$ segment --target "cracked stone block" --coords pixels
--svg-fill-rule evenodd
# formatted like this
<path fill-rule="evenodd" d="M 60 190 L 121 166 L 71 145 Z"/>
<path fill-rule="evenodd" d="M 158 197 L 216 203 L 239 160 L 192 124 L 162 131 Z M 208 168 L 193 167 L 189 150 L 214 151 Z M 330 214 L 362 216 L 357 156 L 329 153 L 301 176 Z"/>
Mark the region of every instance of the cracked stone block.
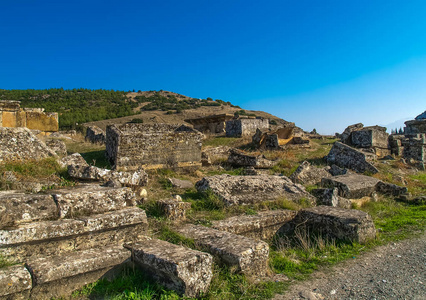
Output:
<path fill-rule="evenodd" d="M 321 233 L 333 238 L 355 242 L 362 244 L 368 241 L 375 239 L 376 231 L 373 221 L 370 215 L 362 211 L 352 209 L 348 209 L 326 206 L 318 206 L 312 208 L 301 210 L 292 223 L 294 226 L 303 226 L 311 232 Z"/>
<path fill-rule="evenodd" d="M 186 218 L 186 211 L 190 209 L 191 207 L 191 203 L 187 202 L 179 201 L 177 201 L 173 199 L 164 199 L 158 201 L 158 204 L 166 217 L 171 220 L 185 220 Z"/>
<path fill-rule="evenodd" d="M 74 153 L 70 155 L 64 157 L 60 160 L 57 162 L 63 167 L 67 167 L 71 165 L 88 166 L 88 165 L 84 158 L 78 153 Z"/>
<path fill-rule="evenodd" d="M 51 193 L 58 204 L 61 218 L 70 218 L 82 215 L 87 215 L 117 210 L 136 205 L 136 198 L 134 193 L 131 189 L 126 187 L 122 188 L 115 188 L 103 187 L 93 184 L 89 184 L 55 191 L 51 192 Z"/>
<path fill-rule="evenodd" d="M 337 188 L 333 188 L 327 189 L 316 189 L 311 192 L 316 196 L 317 200 L 317 204 L 320 205 L 339 207 L 343 208 L 350 209 L 352 205 L 350 199 L 345 198 L 341 197 L 338 195 L 339 191 Z"/>
<path fill-rule="evenodd" d="M 315 198 L 307 192 L 302 185 L 293 183 L 288 177 L 282 176 L 262 175 L 240 176 L 234 176 L 225 174 L 206 177 L 196 183 L 197 190 L 202 192 L 210 190 L 226 203 L 226 205 L 235 205 L 252 204 L 270 200 L 275 200 L 279 198 L 285 198 L 292 201 L 298 202 L 303 199 L 309 201 L 313 206 L 315 203 Z"/>
<path fill-rule="evenodd" d="M 15 265 L 0 269 L 0 299 L 28 299 L 29 293 L 32 286 L 32 281 L 30 272 L 22 265 Z"/>
<path fill-rule="evenodd" d="M 379 181 L 376 186 L 376 190 L 378 193 L 395 196 L 400 196 L 408 193 L 408 189 L 405 187 L 401 187 L 397 185 L 380 181 Z"/>
<path fill-rule="evenodd" d="M 196 243 L 217 258 L 223 263 L 236 268 L 236 270 L 247 275 L 259 275 L 266 274 L 268 268 L 267 264 L 269 252 L 269 247 L 266 242 L 253 239 L 239 235 L 202 226 L 192 225 L 190 224 L 177 229 L 178 232 L 188 238 L 194 239 Z"/>
<path fill-rule="evenodd" d="M 321 179 L 324 178 L 331 177 L 331 174 L 325 169 L 327 168 L 319 168 L 311 165 L 308 161 L 304 161 L 290 176 L 289 178 L 295 183 L 311 185 L 321 182 Z"/>
<path fill-rule="evenodd" d="M 328 178 L 323 178 L 321 181 L 321 186 L 329 188 L 337 188 L 339 196 L 351 199 L 356 199 L 361 198 L 367 196 L 371 196 L 374 191 L 375 193 L 377 183 L 381 180 L 368 176 L 356 174 L 347 174 L 345 175 L 341 175 Z"/>
<path fill-rule="evenodd" d="M 378 169 L 371 164 L 371 163 L 367 161 L 368 154 L 365 153 L 349 146 L 339 142 L 335 142 L 332 148 L 329 153 L 326 157 L 328 164 L 335 164 L 340 167 L 344 168 L 348 168 L 355 171 L 359 173 L 363 173 L 367 171 L 373 173 L 373 174 L 378 173 Z"/>
<path fill-rule="evenodd" d="M 56 203 L 51 195 L 35 194 L 27 194 L 15 191 L 0 191 L 0 229 L 1 229 L 7 226 L 13 226 L 25 223 L 44 220 L 52 220 L 60 218 Z"/>
<path fill-rule="evenodd" d="M 290 210 L 272 210 L 270 211 L 263 211 L 253 215 L 247 215 L 237 216 L 218 221 L 213 221 L 212 228 L 256 239 L 268 240 L 272 238 L 284 224 L 292 220 L 298 212 Z"/>
<path fill-rule="evenodd" d="M 156 239 L 148 239 L 129 244 L 124 246 L 131 251 L 133 261 L 156 278 L 159 283 L 170 289 L 174 290 L 178 293 L 188 297 L 196 297 L 207 292 L 213 275 L 212 270 L 213 259 L 210 254 L 205 253 Z"/>

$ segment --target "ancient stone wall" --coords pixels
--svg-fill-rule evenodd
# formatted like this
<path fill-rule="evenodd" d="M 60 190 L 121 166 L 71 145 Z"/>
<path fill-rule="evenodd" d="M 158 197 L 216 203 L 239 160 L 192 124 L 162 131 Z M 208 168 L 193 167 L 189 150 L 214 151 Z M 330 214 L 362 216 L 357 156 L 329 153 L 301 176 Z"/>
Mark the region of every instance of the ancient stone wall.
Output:
<path fill-rule="evenodd" d="M 407 137 L 406 139 L 402 140 L 403 152 L 403 157 L 407 159 L 413 159 L 419 161 L 425 162 L 426 160 L 426 134 L 415 134 L 417 135 L 412 135 Z"/>
<path fill-rule="evenodd" d="M 59 128 L 58 117 L 58 113 L 47 113 L 41 108 L 20 108 L 20 101 L 0 101 L 0 127 L 26 127 L 30 129 L 39 130 L 43 132 L 56 132 Z"/>
<path fill-rule="evenodd" d="M 111 125 L 107 127 L 106 136 L 106 155 L 115 169 L 130 170 L 135 170 L 141 167 L 146 168 L 180 167 L 201 166 L 201 143 L 203 135 L 199 132 L 189 127 L 182 125 L 160 124 L 125 124 L 121 125 Z"/>
<path fill-rule="evenodd" d="M 236 120 L 231 120 L 226 122 L 226 137 L 236 137 L 253 136 L 256 132 L 257 129 L 264 130 L 269 129 L 269 120 L 265 119 L 240 119 Z"/>

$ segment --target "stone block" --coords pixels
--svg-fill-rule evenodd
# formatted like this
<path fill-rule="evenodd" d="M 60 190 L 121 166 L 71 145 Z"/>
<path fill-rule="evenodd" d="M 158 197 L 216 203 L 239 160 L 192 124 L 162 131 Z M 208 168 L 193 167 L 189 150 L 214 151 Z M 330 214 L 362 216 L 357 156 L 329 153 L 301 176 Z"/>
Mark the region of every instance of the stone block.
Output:
<path fill-rule="evenodd" d="M 148 239 L 129 244 L 124 246 L 131 250 L 133 260 L 145 270 L 153 275 L 159 283 L 170 289 L 174 290 L 178 293 L 188 297 L 196 297 L 207 292 L 213 275 L 212 270 L 213 259 L 209 254 L 168 243 L 168 242 L 155 239 Z"/>
<path fill-rule="evenodd" d="M 376 190 L 378 193 L 395 196 L 400 196 L 408 193 L 408 189 L 405 187 L 401 187 L 397 185 L 379 181 L 376 186 Z"/>
<path fill-rule="evenodd" d="M 187 202 L 177 201 L 173 199 L 164 199 L 158 201 L 158 204 L 163 212 L 166 218 L 172 220 L 185 220 L 186 218 L 186 211 L 190 209 L 191 207 L 191 203 Z"/>
<path fill-rule="evenodd" d="M 368 126 L 370 127 L 365 127 L 361 129 L 353 131 L 351 134 L 351 144 L 355 146 L 355 147 L 364 148 L 376 147 L 385 149 L 388 148 L 388 139 L 389 135 L 386 131 L 386 127 L 376 126 Z"/>
<path fill-rule="evenodd" d="M 29 293 L 32 286 L 32 282 L 31 275 L 25 267 L 21 265 L 15 265 L 0 269 L 0 299 L 28 299 Z"/>
<path fill-rule="evenodd" d="M 62 140 L 58 139 L 47 139 L 45 142 L 46 145 L 51 149 L 59 156 L 66 156 L 67 154 L 67 150 L 66 145 Z"/>
<path fill-rule="evenodd" d="M 269 128 L 269 119 L 239 119 L 235 120 L 230 120 L 226 122 L 226 137 L 251 137 L 256 133 L 256 129 L 264 130 Z"/>
<path fill-rule="evenodd" d="M 32 275 L 34 287 L 31 293 L 32 298 L 39 299 L 49 299 L 53 297 L 69 296 L 73 290 L 80 288 L 87 284 L 100 279 L 104 276 L 108 276 L 108 272 L 112 272 L 113 268 L 118 268 L 129 260 L 131 253 L 120 245 L 95 249 L 91 249 L 67 253 L 60 255 L 41 257 L 28 260 L 26 266 Z"/>
<path fill-rule="evenodd" d="M 67 167 L 71 165 L 88 166 L 88 165 L 84 158 L 78 153 L 74 153 L 70 155 L 64 157 L 60 160 L 57 162 L 63 167 Z"/>
<path fill-rule="evenodd" d="M 183 180 L 175 178 L 168 178 L 168 180 L 173 187 L 183 189 L 190 189 L 194 187 L 194 185 L 191 181 L 187 180 Z"/>
<path fill-rule="evenodd" d="M 348 209 L 326 206 L 318 206 L 312 208 L 301 210 L 292 223 L 296 226 L 304 226 L 310 232 L 321 233 L 333 238 L 355 242 L 363 244 L 371 240 L 375 239 L 376 231 L 373 221 L 370 215 L 362 211 L 352 209 Z"/>
<path fill-rule="evenodd" d="M 331 175 L 327 170 L 326 168 L 318 168 L 314 166 L 311 165 L 308 161 L 304 161 L 290 176 L 289 178 L 295 183 L 301 184 L 312 185 L 320 183 L 322 178 L 332 177 L 331 176 Z"/>
<path fill-rule="evenodd" d="M 259 169 L 267 169 L 273 167 L 277 162 L 272 161 L 265 158 L 264 155 L 253 155 L 247 154 L 240 150 L 236 149 L 231 149 L 230 154 L 228 158 L 228 163 L 236 167 L 253 167 Z"/>
<path fill-rule="evenodd" d="M 237 216 L 218 221 L 213 221 L 212 228 L 256 239 L 268 240 L 272 238 L 284 224 L 290 221 L 296 216 L 297 212 L 290 210 L 273 210 L 269 211 L 263 211 L 253 215 L 247 215 Z"/>
<path fill-rule="evenodd" d="M 105 144 L 106 137 L 105 136 L 105 132 L 100 128 L 96 126 L 89 126 L 88 128 L 87 126 L 85 140 L 90 142 L 93 143 L 101 144 Z"/>
<path fill-rule="evenodd" d="M 205 191 L 210 190 L 220 198 L 228 205 L 233 205 L 252 204 L 270 200 L 275 200 L 279 198 L 285 198 L 289 200 L 297 202 L 304 199 L 314 205 L 315 199 L 308 193 L 302 185 L 293 183 L 290 179 L 284 176 L 259 175 L 245 176 L 233 176 L 225 174 L 205 177 L 195 185 L 198 191 Z"/>
<path fill-rule="evenodd" d="M 21 128 L 12 128 L 0 127 L 0 138 L 1 142 L 0 149 L 0 162 L 34 160 L 39 160 L 50 157 L 57 157 L 56 153 L 43 142 L 34 135 L 29 129 L 20 127 Z"/>
<path fill-rule="evenodd" d="M 317 199 L 317 204 L 326 206 L 339 207 L 349 209 L 351 208 L 352 204 L 350 200 L 339 196 L 338 194 L 339 192 L 338 188 L 328 188 L 330 189 L 324 188 L 326 189 L 316 189 L 312 191 L 312 193 Z"/>
<path fill-rule="evenodd" d="M 371 196 L 376 189 L 376 185 L 379 181 L 378 179 L 368 176 L 356 174 L 347 174 L 345 175 L 336 176 L 328 178 L 323 178 L 321 182 L 321 187 L 333 188 L 337 188 L 339 196 L 351 199 L 361 198 L 367 196 Z"/>
<path fill-rule="evenodd" d="M 129 188 L 116 188 L 102 187 L 98 185 L 89 184 L 79 186 L 55 191 L 51 192 L 59 208 L 61 218 L 69 218 L 74 216 L 87 215 L 122 209 L 127 207 L 136 205 L 135 193 Z"/>
<path fill-rule="evenodd" d="M 59 214 L 58 209 L 51 195 L 35 194 L 26 194 L 14 191 L 0 191 L 0 229 L 4 228 L 8 226 L 13 226 L 25 223 L 44 220 L 53 220 L 59 218 Z"/>
<path fill-rule="evenodd" d="M 201 166 L 201 149 L 203 134 L 189 127 L 183 125 L 161 124 L 157 123 L 153 124 L 137 124 L 129 123 L 121 125 L 111 125 L 107 127 L 106 134 L 106 154 L 113 168 L 123 170 L 136 170 L 141 167 L 146 168 L 181 167 L 196 167 Z"/>
<path fill-rule="evenodd" d="M 220 262 L 235 268 L 238 271 L 247 275 L 253 275 L 260 276 L 267 273 L 268 265 L 269 246 L 266 242 L 249 238 L 231 233 L 202 226 L 192 225 L 187 225 L 177 229 L 178 232 L 186 237 L 193 239 L 196 243 L 214 256 L 218 258 Z"/>
<path fill-rule="evenodd" d="M 367 161 L 366 154 L 340 142 L 335 142 L 335 143 L 329 153 L 326 157 L 327 162 L 330 164 L 335 164 L 343 168 L 348 168 L 355 171 L 359 173 L 370 172 L 374 174 L 378 172 L 377 168 Z"/>

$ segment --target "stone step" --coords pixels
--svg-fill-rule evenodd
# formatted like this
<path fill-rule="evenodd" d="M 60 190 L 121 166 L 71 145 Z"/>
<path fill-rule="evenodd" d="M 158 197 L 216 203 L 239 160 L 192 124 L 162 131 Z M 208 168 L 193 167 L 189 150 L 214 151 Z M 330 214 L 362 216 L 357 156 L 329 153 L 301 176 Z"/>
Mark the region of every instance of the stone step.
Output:
<path fill-rule="evenodd" d="M 133 261 L 154 277 L 161 284 L 187 297 L 196 297 L 203 293 L 207 292 L 213 275 L 212 268 L 213 258 L 209 254 L 187 248 L 156 239 L 145 239 L 131 244 L 125 245 L 125 247 L 131 250 Z"/>
<path fill-rule="evenodd" d="M 58 208 L 52 196 L 43 194 L 28 194 L 17 191 L 0 191 L 0 229 L 10 226 L 15 226 L 20 224 L 38 221 L 59 219 L 59 213 Z"/>
<path fill-rule="evenodd" d="M 245 215 L 232 217 L 227 219 L 213 222 L 212 228 L 256 239 L 269 240 L 274 236 L 284 224 L 292 220 L 298 212 L 290 210 L 272 210 L 270 211 L 263 211 L 253 215 Z"/>
<path fill-rule="evenodd" d="M 134 193 L 129 187 L 117 188 L 105 187 L 95 184 L 85 184 L 79 186 L 57 190 L 50 193 L 54 198 L 58 206 L 60 218 L 72 218 L 78 216 L 96 214 L 123 209 L 132 206 L 136 206 L 136 198 Z"/>
<path fill-rule="evenodd" d="M 236 270 L 247 275 L 261 275 L 267 273 L 267 264 L 269 252 L 269 247 L 267 243 L 231 233 L 202 226 L 193 225 L 189 224 L 177 229 L 178 232 L 188 238 L 194 239 L 197 244 L 216 257 L 223 263 L 236 268 Z"/>
<path fill-rule="evenodd" d="M 353 209 L 345 209 L 336 207 L 324 206 L 317 206 L 317 207 L 305 209 L 300 211 L 299 212 L 294 220 L 286 225 L 287 228 L 286 233 L 292 232 L 296 227 L 303 228 L 312 232 L 324 234 L 332 238 L 354 242 L 362 243 L 375 239 L 376 231 L 372 218 L 370 215 L 362 211 Z"/>
<path fill-rule="evenodd" d="M 4 256 L 10 257 L 18 261 L 22 261 L 27 257 L 43 255 L 52 255 L 70 251 L 80 250 L 95 247 L 104 246 L 111 243 L 123 243 L 138 240 L 140 236 L 144 234 L 148 226 L 148 223 L 145 211 L 136 207 L 133 207 L 91 216 L 83 216 L 77 219 L 64 219 L 52 221 L 43 221 L 20 225 L 15 228 L 4 230 L 0 230 L 0 254 Z"/>
<path fill-rule="evenodd" d="M 32 280 L 31 299 L 49 299 L 53 297 L 69 296 L 75 290 L 80 288 L 89 283 L 94 282 L 102 278 L 111 278 L 120 272 L 125 264 L 128 263 L 131 253 L 120 245 L 116 246 L 97 248 L 67 253 L 60 255 L 39 257 L 28 260 L 25 265 L 32 275 Z"/>

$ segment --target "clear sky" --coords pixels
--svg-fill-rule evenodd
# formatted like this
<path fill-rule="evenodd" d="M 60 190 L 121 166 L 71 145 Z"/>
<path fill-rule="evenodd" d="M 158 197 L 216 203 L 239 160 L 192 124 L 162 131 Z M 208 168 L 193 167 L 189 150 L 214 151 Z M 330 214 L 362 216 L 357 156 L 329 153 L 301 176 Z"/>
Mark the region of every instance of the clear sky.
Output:
<path fill-rule="evenodd" d="M 426 109 L 426 0 L 400 1 L 350 0 L 283 0 L 263 1 L 241 0 L 118 1 L 64 0 L 46 1 L 0 0 L 0 89 L 40 89 L 53 87 L 134 90 L 167 90 L 198 98 L 222 99 L 249 109 L 266 111 L 292 122 L 306 130 L 316 128 L 318 132 L 326 134 L 340 132 L 348 125 L 359 122 L 369 125 L 385 125 L 407 118 L 412 119 Z"/>

